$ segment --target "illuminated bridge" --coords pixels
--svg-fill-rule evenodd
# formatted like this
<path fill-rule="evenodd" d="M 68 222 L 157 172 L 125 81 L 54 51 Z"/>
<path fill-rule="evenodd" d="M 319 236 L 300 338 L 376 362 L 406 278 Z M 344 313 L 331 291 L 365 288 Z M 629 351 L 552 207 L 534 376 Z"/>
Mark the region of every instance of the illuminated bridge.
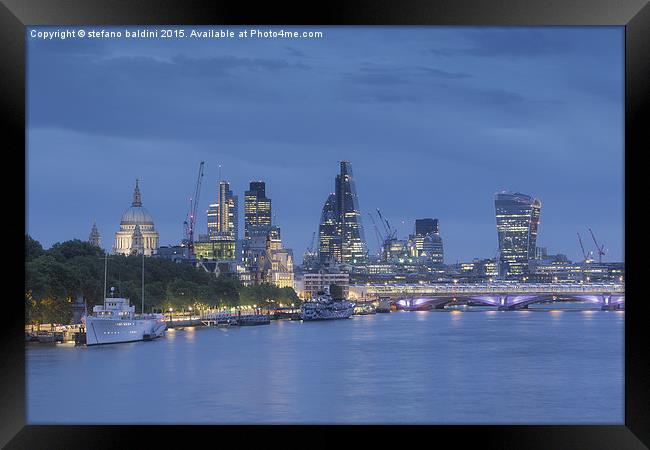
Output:
<path fill-rule="evenodd" d="M 389 297 L 397 304 L 398 308 L 409 309 L 441 308 L 453 301 L 497 307 L 501 310 L 514 310 L 524 308 L 533 303 L 554 301 L 560 299 L 586 302 L 601 306 L 602 310 L 612 310 L 619 309 L 625 304 L 624 285 L 620 283 L 589 283 L 585 284 L 555 283 L 498 283 L 466 284 L 447 283 L 439 284 L 349 285 L 350 299 L 376 299 L 382 297 Z"/>

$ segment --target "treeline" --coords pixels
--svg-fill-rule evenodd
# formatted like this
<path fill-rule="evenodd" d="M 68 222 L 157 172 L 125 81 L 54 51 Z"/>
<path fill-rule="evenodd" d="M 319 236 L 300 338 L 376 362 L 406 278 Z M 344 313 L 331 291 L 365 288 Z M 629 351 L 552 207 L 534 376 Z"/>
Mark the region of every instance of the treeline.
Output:
<path fill-rule="evenodd" d="M 26 269 L 25 292 L 25 323 L 68 323 L 71 319 L 74 300 L 79 296 L 85 298 L 89 312 L 94 305 L 103 303 L 104 271 L 104 250 L 77 239 L 55 244 L 46 251 L 39 242 L 26 235 L 25 240 Z M 224 275 L 216 277 L 202 269 L 160 258 L 145 258 L 145 311 L 158 310 L 197 308 L 249 305 L 265 306 L 282 303 L 287 304 L 300 302 L 293 288 L 279 288 L 271 284 L 243 287 L 236 277 Z M 142 256 L 109 255 L 107 265 L 107 295 L 114 286 L 116 296 L 129 298 L 138 313 L 141 308 L 141 296 Z"/>

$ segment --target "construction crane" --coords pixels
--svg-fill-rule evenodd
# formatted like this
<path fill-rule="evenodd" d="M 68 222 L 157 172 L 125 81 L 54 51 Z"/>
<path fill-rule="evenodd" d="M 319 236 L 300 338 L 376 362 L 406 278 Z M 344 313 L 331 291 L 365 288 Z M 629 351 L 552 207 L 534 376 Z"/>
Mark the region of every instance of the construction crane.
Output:
<path fill-rule="evenodd" d="M 386 232 L 386 236 L 385 240 L 387 240 L 394 239 L 396 234 L 396 230 L 392 230 L 389 223 L 387 219 L 383 218 L 379 209 L 377 207 L 377 212 L 379 217 L 382 222 L 382 225 L 385 221 L 385 223 L 384 227 Z"/>
<path fill-rule="evenodd" d="M 603 245 L 599 245 L 591 228 L 589 228 L 589 231 L 595 244 L 598 255 L 599 261 L 599 263 L 602 263 L 602 258 L 606 253 L 604 247 L 604 243 Z"/>
<path fill-rule="evenodd" d="M 376 223 L 372 214 L 368 213 L 370 217 L 374 227 L 374 229 L 379 247 L 380 251 L 381 251 L 381 247 L 383 246 L 383 239 Z"/>
<path fill-rule="evenodd" d="M 586 252 L 585 249 L 579 233 L 577 233 L 578 238 L 582 253 L 583 254 L 584 262 L 590 262 L 592 261 L 591 257 L 592 255 L 592 251 Z"/>
<path fill-rule="evenodd" d="M 189 258 L 194 258 L 194 230 L 196 221 L 196 217 L 200 193 L 203 174 L 204 162 L 201 160 L 193 195 L 190 199 L 190 207 L 184 225 L 185 238 L 187 243 L 187 253 Z"/>

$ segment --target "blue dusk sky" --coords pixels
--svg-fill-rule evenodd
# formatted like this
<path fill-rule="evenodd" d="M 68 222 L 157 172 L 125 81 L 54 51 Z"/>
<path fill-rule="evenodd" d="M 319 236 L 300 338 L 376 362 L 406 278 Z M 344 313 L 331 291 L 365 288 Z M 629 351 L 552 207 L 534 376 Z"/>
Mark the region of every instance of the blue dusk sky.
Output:
<path fill-rule="evenodd" d="M 162 246 L 179 243 L 200 161 L 206 161 L 197 231 L 205 234 L 207 205 L 216 201 L 219 170 L 240 200 L 240 232 L 243 236 L 243 194 L 251 180 L 265 180 L 285 246 L 292 248 L 298 262 L 309 244 L 342 159 L 352 162 L 368 246 L 373 253 L 379 246 L 368 213 L 380 208 L 402 238 L 413 231 L 415 218 L 438 217 L 447 263 L 496 256 L 497 246 L 493 193 L 504 189 L 533 195 L 543 202 L 538 244 L 577 261 L 582 257 L 575 232 L 580 232 L 589 249 L 595 249 L 588 232 L 590 226 L 608 251 L 605 261 L 623 261 L 624 225 L 624 28 L 612 27 L 476 28 L 458 27 L 283 27 L 325 33 L 320 39 L 42 39 L 27 37 L 27 232 L 46 246 L 72 238 L 87 239 L 95 218 L 105 248 L 110 249 L 123 212 L 130 206 L 135 179 L 140 177 L 143 205 L 153 215 Z M 252 27 L 210 27 L 238 31 Z"/>

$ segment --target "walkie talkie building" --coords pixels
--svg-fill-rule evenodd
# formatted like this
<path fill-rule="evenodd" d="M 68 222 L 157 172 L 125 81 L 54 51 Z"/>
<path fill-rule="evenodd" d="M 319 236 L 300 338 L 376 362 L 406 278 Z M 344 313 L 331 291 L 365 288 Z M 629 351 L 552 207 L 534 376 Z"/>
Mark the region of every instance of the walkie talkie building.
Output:
<path fill-rule="evenodd" d="M 499 249 L 499 276 L 504 277 L 521 275 L 529 272 L 529 261 L 534 259 L 541 211 L 541 202 L 526 194 L 502 192 L 495 194 L 495 207 Z"/>

